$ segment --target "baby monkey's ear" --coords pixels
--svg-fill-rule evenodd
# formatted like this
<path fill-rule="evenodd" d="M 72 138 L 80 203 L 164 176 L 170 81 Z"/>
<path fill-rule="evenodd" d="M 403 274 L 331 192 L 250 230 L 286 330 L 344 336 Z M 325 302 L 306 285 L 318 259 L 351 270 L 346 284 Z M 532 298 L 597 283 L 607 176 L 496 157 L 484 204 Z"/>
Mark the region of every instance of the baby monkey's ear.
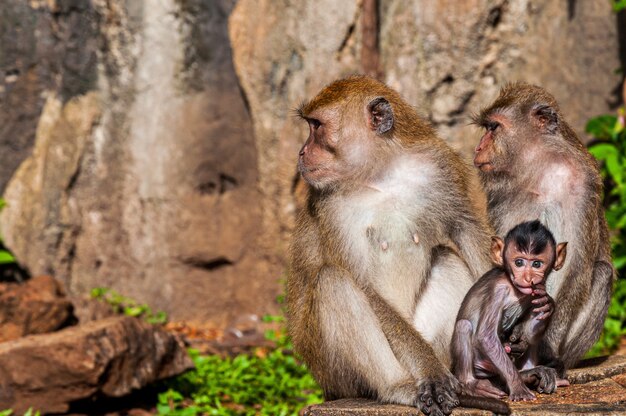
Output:
<path fill-rule="evenodd" d="M 499 266 L 503 266 L 504 264 L 503 256 L 504 242 L 501 238 L 496 236 L 491 236 L 491 257 L 493 262 Z"/>
<path fill-rule="evenodd" d="M 553 268 L 556 271 L 561 269 L 562 268 L 566 258 L 566 254 L 567 250 L 566 248 L 568 243 L 566 242 L 562 242 L 564 243 L 559 243 L 556 248 L 556 259 Z"/>

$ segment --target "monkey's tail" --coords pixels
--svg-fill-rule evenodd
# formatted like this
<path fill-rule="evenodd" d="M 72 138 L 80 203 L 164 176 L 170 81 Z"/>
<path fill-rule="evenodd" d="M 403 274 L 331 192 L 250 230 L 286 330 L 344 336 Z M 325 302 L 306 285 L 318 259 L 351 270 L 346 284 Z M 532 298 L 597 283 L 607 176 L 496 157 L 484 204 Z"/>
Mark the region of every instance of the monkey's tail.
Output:
<path fill-rule="evenodd" d="M 497 399 L 484 397 L 472 396 L 462 394 L 458 396 L 458 398 L 461 406 L 469 408 L 473 408 L 485 410 L 490 411 L 496 414 L 503 415 L 510 415 L 511 411 L 510 407 L 504 402 Z"/>

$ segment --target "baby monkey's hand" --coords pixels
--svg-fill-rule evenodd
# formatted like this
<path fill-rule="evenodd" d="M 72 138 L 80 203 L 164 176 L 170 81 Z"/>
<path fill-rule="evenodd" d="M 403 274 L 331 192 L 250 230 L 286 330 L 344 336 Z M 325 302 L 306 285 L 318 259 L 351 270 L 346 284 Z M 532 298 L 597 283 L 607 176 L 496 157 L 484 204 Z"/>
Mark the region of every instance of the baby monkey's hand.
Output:
<path fill-rule="evenodd" d="M 536 285 L 532 285 L 533 289 L 532 294 L 533 298 L 532 303 L 535 306 L 532 313 L 536 313 L 540 314 L 535 318 L 539 320 L 544 320 L 551 316 L 554 311 L 554 302 L 552 298 L 547 294 L 544 283 L 540 283 Z"/>

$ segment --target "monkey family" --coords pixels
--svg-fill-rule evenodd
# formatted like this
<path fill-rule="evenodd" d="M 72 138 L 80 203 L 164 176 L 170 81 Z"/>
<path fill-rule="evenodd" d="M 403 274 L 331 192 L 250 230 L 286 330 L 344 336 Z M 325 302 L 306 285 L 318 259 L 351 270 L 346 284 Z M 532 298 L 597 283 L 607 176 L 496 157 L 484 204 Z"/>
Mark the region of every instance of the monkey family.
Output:
<path fill-rule="evenodd" d="M 418 407 L 424 414 L 449 414 L 458 404 L 471 405 L 473 395 L 488 396 L 479 405 L 501 414 L 508 410 L 498 399 L 505 393 L 487 377 L 500 375 L 514 400 L 533 397 L 526 384 L 548 393 L 564 380 L 566 370 L 577 362 L 599 336 L 610 299 L 613 278 L 606 223 L 600 201 L 602 183 L 595 162 L 563 118 L 555 99 L 541 88 L 523 84 L 505 86 L 497 99 L 474 118 L 477 125 L 485 129 L 473 159 L 487 197 L 487 212 L 483 212 L 470 185 L 470 169 L 397 92 L 373 79 L 357 76 L 335 81 L 297 110 L 310 131 L 298 157 L 298 169 L 308 186 L 308 203 L 298 214 L 290 252 L 290 273 L 287 283 L 288 326 L 295 346 L 321 386 L 327 399 L 365 397 L 381 401 Z M 489 241 L 492 234 L 502 237 L 516 225 L 537 219 L 555 236 L 541 249 L 506 240 Z M 537 243 L 544 237 L 526 230 L 519 235 Z M 506 351 L 518 355 L 520 374 L 507 357 Z M 491 343 L 471 343 L 491 330 Z M 505 375 L 496 369 L 506 358 L 510 365 Z M 492 266 L 493 252 L 500 267 L 481 278 Z M 563 263 L 566 248 L 552 241 L 567 242 L 567 262 Z M 480 302 L 492 304 L 484 308 L 475 305 Z M 530 255 L 543 258 L 528 262 Z"/>

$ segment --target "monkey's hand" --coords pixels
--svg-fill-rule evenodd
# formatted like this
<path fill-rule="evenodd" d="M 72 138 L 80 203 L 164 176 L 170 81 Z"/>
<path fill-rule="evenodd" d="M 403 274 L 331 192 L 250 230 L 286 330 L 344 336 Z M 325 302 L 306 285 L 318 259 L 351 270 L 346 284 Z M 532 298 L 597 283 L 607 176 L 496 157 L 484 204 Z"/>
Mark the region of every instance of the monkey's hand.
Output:
<path fill-rule="evenodd" d="M 531 301 L 534 306 L 533 313 L 539 314 L 535 318 L 539 320 L 544 320 L 551 316 L 554 311 L 554 300 L 546 293 L 545 285 L 540 283 L 534 286 L 532 292 L 533 300 Z"/>
<path fill-rule="evenodd" d="M 525 353 L 529 346 L 529 341 L 523 337 L 523 325 L 516 325 L 513 329 L 511 334 L 507 342 L 503 344 L 505 350 L 509 356 L 515 359 L 519 358 Z"/>
<path fill-rule="evenodd" d="M 534 388 L 540 393 L 550 394 L 556 391 L 557 387 L 568 386 L 569 382 L 565 379 L 559 379 L 556 369 L 550 367 L 538 366 L 527 370 L 520 371 L 520 375 L 525 384 Z"/>
<path fill-rule="evenodd" d="M 439 376 L 433 376 L 424 378 L 418 381 L 418 406 L 421 412 L 427 415 L 438 416 L 451 414 L 453 408 L 460 404 L 457 394 L 461 389 L 460 383 L 452 374 L 447 372 Z"/>

